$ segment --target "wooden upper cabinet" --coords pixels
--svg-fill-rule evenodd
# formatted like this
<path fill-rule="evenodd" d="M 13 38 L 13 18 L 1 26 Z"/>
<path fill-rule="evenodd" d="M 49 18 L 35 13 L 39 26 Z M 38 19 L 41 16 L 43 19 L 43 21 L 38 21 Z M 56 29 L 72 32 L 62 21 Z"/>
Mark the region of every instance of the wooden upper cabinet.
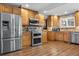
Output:
<path fill-rule="evenodd" d="M 35 17 L 32 11 L 28 10 L 29 14 L 28 15 L 29 19 L 30 17 L 34 18 Z"/>
<path fill-rule="evenodd" d="M 31 17 L 35 18 L 35 17 L 37 13 L 37 12 L 27 9 L 22 8 L 21 11 L 22 21 L 22 25 L 29 25 L 29 18 Z"/>
<path fill-rule="evenodd" d="M 13 7 L 13 14 L 20 15 L 21 15 L 21 8 L 15 7 Z"/>
<path fill-rule="evenodd" d="M 75 18 L 76 26 L 79 26 L 79 12 L 78 10 L 75 14 Z"/>
<path fill-rule="evenodd" d="M 0 4 L 0 12 L 9 13 L 19 15 L 21 15 L 21 8 L 16 7 L 5 4 Z"/>
<path fill-rule="evenodd" d="M 0 5 L 0 12 L 3 12 L 4 8 L 4 7 L 1 3 Z"/>
<path fill-rule="evenodd" d="M 59 16 L 53 16 L 53 26 L 58 27 L 59 25 Z"/>
<path fill-rule="evenodd" d="M 28 15 L 28 13 L 29 15 L 28 10 L 24 9 L 21 9 L 21 13 L 22 19 L 22 25 L 29 25 L 29 20 Z"/>
<path fill-rule="evenodd" d="M 51 17 L 50 15 L 47 19 L 47 26 L 50 27 L 51 27 Z"/>
<path fill-rule="evenodd" d="M 40 25 L 44 26 L 45 24 L 45 16 L 41 14 L 38 14 L 34 17 L 37 19 L 38 19 Z"/>
<path fill-rule="evenodd" d="M 29 17 L 35 18 L 35 17 L 37 13 L 36 11 L 28 10 L 28 14 L 29 12 L 28 17 L 31 18 Z"/>
<path fill-rule="evenodd" d="M 59 25 L 59 16 L 51 16 L 51 27 L 58 27 Z"/>
<path fill-rule="evenodd" d="M 8 13 L 12 13 L 12 6 L 6 5 L 4 5 L 3 8 L 3 12 Z"/>
<path fill-rule="evenodd" d="M 47 22 L 48 27 L 58 27 L 59 25 L 59 16 L 49 16 L 47 21 L 48 23 Z"/>
<path fill-rule="evenodd" d="M 45 24 L 45 19 L 44 15 L 40 14 L 39 15 L 39 25 L 40 23 L 43 27 Z"/>

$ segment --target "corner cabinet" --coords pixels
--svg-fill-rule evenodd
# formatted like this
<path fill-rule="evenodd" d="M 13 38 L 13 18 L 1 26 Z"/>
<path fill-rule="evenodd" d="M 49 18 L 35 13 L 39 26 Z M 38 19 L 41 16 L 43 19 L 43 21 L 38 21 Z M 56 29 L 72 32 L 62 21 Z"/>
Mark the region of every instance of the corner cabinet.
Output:
<path fill-rule="evenodd" d="M 74 28 L 75 26 L 75 17 L 71 16 L 73 17 L 70 16 L 68 17 L 61 17 L 60 20 L 60 28 Z"/>

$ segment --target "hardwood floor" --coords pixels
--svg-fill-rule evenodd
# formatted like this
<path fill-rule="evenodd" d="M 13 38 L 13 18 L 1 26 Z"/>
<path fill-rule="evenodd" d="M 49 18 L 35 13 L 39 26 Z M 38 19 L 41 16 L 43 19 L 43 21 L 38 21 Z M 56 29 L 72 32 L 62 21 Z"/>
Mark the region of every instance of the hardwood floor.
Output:
<path fill-rule="evenodd" d="M 46 43 L 40 46 L 33 47 L 29 47 L 25 49 L 23 49 L 19 51 L 14 52 L 3 55 L 4 56 L 79 56 L 79 45 L 72 44 L 58 41 L 52 41 L 47 43 Z"/>

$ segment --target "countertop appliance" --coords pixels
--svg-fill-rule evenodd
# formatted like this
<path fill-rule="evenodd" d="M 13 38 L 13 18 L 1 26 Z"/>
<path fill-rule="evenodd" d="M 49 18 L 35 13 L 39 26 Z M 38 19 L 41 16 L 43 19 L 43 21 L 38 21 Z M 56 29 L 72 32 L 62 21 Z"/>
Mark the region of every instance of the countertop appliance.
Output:
<path fill-rule="evenodd" d="M 52 31 L 57 32 L 61 31 L 60 30 L 60 28 L 52 28 Z"/>
<path fill-rule="evenodd" d="M 71 43 L 79 44 L 79 32 L 71 32 Z"/>
<path fill-rule="evenodd" d="M 0 51 L 1 55 L 3 53 L 5 53 L 18 50 L 21 49 L 21 45 L 22 47 L 21 42 L 22 30 L 21 17 L 18 15 L 6 13 L 0 13 Z"/>

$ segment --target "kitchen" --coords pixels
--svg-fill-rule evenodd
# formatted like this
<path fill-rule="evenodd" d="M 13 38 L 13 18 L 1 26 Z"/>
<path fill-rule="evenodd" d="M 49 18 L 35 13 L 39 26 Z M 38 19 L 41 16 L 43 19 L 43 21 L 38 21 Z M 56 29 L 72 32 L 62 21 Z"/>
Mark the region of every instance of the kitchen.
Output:
<path fill-rule="evenodd" d="M 1 14 L 0 17 L 2 20 L 1 15 L 2 15 L 6 13 L 10 14 L 17 15 L 22 18 L 20 20 L 20 17 L 18 22 L 21 21 L 21 23 L 19 23 L 19 28 L 16 30 L 19 30 L 19 33 L 21 29 L 20 37 L 21 36 L 19 39 L 21 39 L 21 42 L 17 43 L 19 44 L 18 46 L 20 45 L 19 49 L 15 50 L 12 51 L 12 47 L 14 49 L 11 45 L 11 51 L 5 52 L 4 53 L 5 48 L 8 48 L 3 46 L 2 47 L 2 43 L 4 45 L 2 42 L 3 38 L 2 40 L 1 36 L 3 36 L 0 31 L 0 35 L 1 33 L 0 39 L 1 39 L 0 42 L 0 47 L 4 49 L 0 49 L 1 51 L 0 50 L 1 55 L 10 56 L 40 56 L 38 55 L 43 56 L 43 55 L 46 56 L 46 55 L 49 56 L 66 55 L 79 55 L 78 49 L 79 49 L 78 45 L 79 43 L 79 38 L 78 40 L 79 36 L 79 9 L 78 5 L 79 5 L 78 3 L 38 3 L 32 4 L 34 3 L 27 3 L 29 4 L 25 3 L 23 4 L 17 3 L 13 4 L 13 3 L 11 4 L 8 3 L 4 4 L 0 4 L 0 10 Z M 3 22 L 3 24 L 1 25 L 7 26 L 8 26 L 8 22 Z M 12 29 L 11 31 L 14 31 L 12 35 L 16 35 L 15 34 L 17 31 L 16 32 Z M 35 37 L 32 35 L 35 35 L 36 33 L 37 39 L 35 39 Z M 15 29 L 16 25 L 15 25 L 10 28 L 14 27 Z M 14 47 L 16 46 L 14 42 L 13 45 Z M 6 47 L 6 43 L 5 41 L 5 45 Z M 33 41 L 36 40 L 35 42 Z M 16 20 L 15 22 L 17 22 Z M 1 26 L 0 27 L 1 29 Z M 23 28 L 20 28 L 21 27 Z"/>

